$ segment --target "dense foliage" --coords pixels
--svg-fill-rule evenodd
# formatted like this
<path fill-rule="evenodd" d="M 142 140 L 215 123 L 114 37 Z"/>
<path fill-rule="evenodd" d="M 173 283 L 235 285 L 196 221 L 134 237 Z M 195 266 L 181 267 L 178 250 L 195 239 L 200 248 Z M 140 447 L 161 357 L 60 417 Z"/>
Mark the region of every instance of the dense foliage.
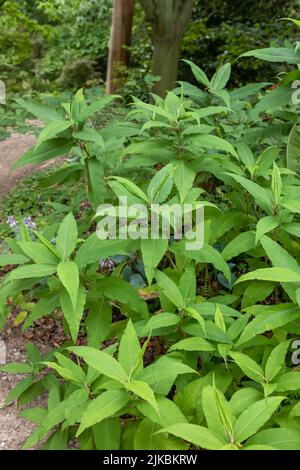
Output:
<path fill-rule="evenodd" d="M 14 303 L 21 305 L 24 332 L 43 316 L 53 315 L 62 321 L 66 335 L 66 343 L 42 358 L 36 347 L 28 343 L 28 362 L 4 365 L 1 370 L 26 375 L 7 397 L 7 404 L 16 399 L 25 405 L 42 393 L 48 392 L 48 408 L 29 408 L 21 414 L 38 425 L 23 447 L 30 448 L 47 437 L 44 448 L 53 449 L 79 445 L 81 449 L 300 449 L 299 371 L 295 340 L 299 339 L 300 297 L 299 238 L 300 189 L 297 158 L 299 148 L 297 103 L 293 103 L 291 81 L 298 77 L 297 70 L 287 74 L 277 88 L 263 82 L 230 89 L 231 66 L 227 62 L 211 76 L 190 61 L 186 61 L 199 86 L 185 82 L 163 99 L 154 96 L 152 105 L 135 97 L 125 119 L 117 119 L 98 130 L 94 124 L 94 114 L 121 98 L 117 96 L 97 98 L 88 95 L 81 89 L 67 102 L 55 109 L 24 101 L 18 103 L 45 123 L 36 145 L 18 161 L 16 167 L 68 154 L 68 161 L 42 181 L 45 188 L 64 184 L 65 190 L 78 181 L 86 191 L 85 211 L 70 213 L 43 228 L 29 218 L 22 221 L 9 217 L 12 236 L 6 238 L 6 253 L 0 255 L 0 265 L 19 265 L 7 274 L 1 284 L 0 300 L 1 324 L 5 323 Z M 185 240 L 175 240 L 173 231 L 168 239 L 99 239 L 95 232 L 95 211 L 102 202 L 117 205 L 118 196 L 127 196 L 130 203 L 145 204 L 151 213 L 153 204 L 191 204 L 193 212 L 197 202 L 204 204 L 204 247 L 200 250 L 186 250 Z M 300 64 L 300 53 L 292 47 L 251 51 L 245 56 L 288 64 Z"/>
<path fill-rule="evenodd" d="M 47 0 L 6 0 L 0 8 L 0 75 L 9 85 L 9 91 L 26 91 L 31 89 L 45 91 L 56 89 L 74 89 L 104 82 L 107 63 L 109 33 L 112 0 Z M 187 58 L 198 64 L 210 74 L 225 61 L 234 61 L 245 51 L 260 47 L 268 47 L 271 43 L 282 46 L 285 40 L 295 40 L 295 30 L 284 22 L 273 19 L 297 16 L 298 0 L 280 1 L 213 1 L 194 0 L 193 17 L 183 43 L 182 57 Z M 151 28 L 145 21 L 145 15 L 137 0 L 135 8 L 135 15 L 131 53 L 131 66 L 128 84 L 123 93 L 142 94 L 145 86 L 144 76 L 151 71 Z M 264 80 L 265 76 L 274 77 L 281 68 L 270 63 L 246 60 L 237 62 L 231 80 L 231 85 Z M 178 79 L 192 81 L 193 77 L 185 65 L 181 64 Z"/>

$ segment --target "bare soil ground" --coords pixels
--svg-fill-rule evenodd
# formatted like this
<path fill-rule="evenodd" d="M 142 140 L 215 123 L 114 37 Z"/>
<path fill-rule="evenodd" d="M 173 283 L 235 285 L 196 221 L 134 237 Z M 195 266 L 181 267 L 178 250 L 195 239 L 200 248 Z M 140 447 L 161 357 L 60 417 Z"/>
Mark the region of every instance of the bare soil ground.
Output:
<path fill-rule="evenodd" d="M 6 398 L 9 392 L 21 377 L 0 372 L 0 450 L 12 449 L 16 450 L 21 449 L 26 439 L 35 427 L 35 425 L 18 416 L 19 411 L 15 403 L 7 407 L 3 407 Z M 12 133 L 11 137 L 4 141 L 0 141 L 0 199 L 23 177 L 34 170 L 44 168 L 50 165 L 53 161 L 34 167 L 30 166 L 25 167 L 12 172 L 11 167 L 16 160 L 21 156 L 35 143 L 36 139 L 34 135 L 30 134 L 25 134 Z M 51 349 L 52 345 L 47 334 L 44 339 L 36 337 L 32 332 L 32 338 L 27 338 L 22 334 L 18 328 L 8 326 L 0 335 L 0 339 L 4 340 L 7 350 L 7 362 L 21 362 L 25 360 L 25 347 L 26 343 L 29 339 L 39 346 L 40 350 L 44 353 Z M 41 406 L 41 401 L 30 404 L 32 406 Z M 35 124 L 39 127 L 39 121 Z M 60 333 L 55 331 L 54 335 Z"/>
<path fill-rule="evenodd" d="M 12 172 L 11 167 L 19 157 L 23 155 L 35 142 L 35 136 L 28 134 L 23 135 L 21 134 L 13 133 L 9 139 L 0 142 L 0 197 L 10 190 L 16 183 L 20 179 L 30 172 L 33 168 L 27 167 L 22 168 Z"/>
<path fill-rule="evenodd" d="M 64 338 L 64 333 L 60 322 L 58 322 L 49 317 L 39 320 L 36 325 L 30 328 L 24 333 L 21 332 L 21 326 L 14 326 L 14 318 L 18 312 L 16 311 L 10 315 L 7 325 L 1 333 L 0 339 L 5 341 L 6 349 L 6 362 L 25 362 L 26 358 L 26 343 L 30 341 L 35 344 L 43 355 L 63 342 Z M 4 406 L 5 399 L 10 391 L 23 376 L 0 372 L 0 450 L 5 450 L 9 449 L 16 450 L 21 449 L 27 438 L 35 428 L 35 425 L 19 416 L 20 410 L 25 408 L 38 406 L 43 408 L 47 406 L 46 400 L 43 396 L 20 408 L 14 403 Z"/>

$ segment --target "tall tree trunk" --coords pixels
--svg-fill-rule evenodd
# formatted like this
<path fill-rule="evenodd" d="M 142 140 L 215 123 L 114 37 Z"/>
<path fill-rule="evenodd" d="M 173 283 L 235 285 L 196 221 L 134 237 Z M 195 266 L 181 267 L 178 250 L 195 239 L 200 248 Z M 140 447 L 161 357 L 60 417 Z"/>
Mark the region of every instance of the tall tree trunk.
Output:
<path fill-rule="evenodd" d="M 114 93 L 120 86 L 122 82 L 118 76 L 118 67 L 128 67 L 130 56 L 129 48 L 131 44 L 133 18 L 134 12 L 134 0 L 113 0 L 113 5 L 112 22 L 110 38 L 108 63 L 106 81 L 106 94 Z"/>
<path fill-rule="evenodd" d="M 140 0 L 146 14 L 146 18 L 152 23 L 153 39 L 153 60 L 152 73 L 157 76 L 161 76 L 161 80 L 154 84 L 153 92 L 163 97 L 167 91 L 174 88 L 177 78 L 179 57 L 183 38 L 192 15 L 193 0 Z"/>

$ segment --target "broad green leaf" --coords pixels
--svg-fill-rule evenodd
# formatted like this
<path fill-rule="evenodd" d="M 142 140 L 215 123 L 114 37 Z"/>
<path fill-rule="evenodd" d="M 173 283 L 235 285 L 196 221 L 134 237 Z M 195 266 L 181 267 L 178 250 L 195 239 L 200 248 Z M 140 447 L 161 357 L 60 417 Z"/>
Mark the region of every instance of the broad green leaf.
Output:
<path fill-rule="evenodd" d="M 291 48 L 277 47 L 271 47 L 269 48 L 265 48 L 254 50 L 248 51 L 242 54 L 240 57 L 254 57 L 265 61 L 274 62 L 282 62 L 290 64 L 300 64 L 300 53 L 296 52 L 294 48 L 290 47 Z"/>
<path fill-rule="evenodd" d="M 162 312 L 151 316 L 143 328 L 143 335 L 149 334 L 152 330 L 168 327 L 176 325 L 180 322 L 180 316 L 176 314 L 167 312 Z"/>
<path fill-rule="evenodd" d="M 7 279 L 9 281 L 17 280 L 19 279 L 40 278 L 50 276 L 56 272 L 56 266 L 47 264 L 29 264 L 24 266 L 16 268 L 10 273 Z"/>
<path fill-rule="evenodd" d="M 210 385 L 206 385 L 203 389 L 202 394 L 202 407 L 208 428 L 219 436 L 222 440 L 227 441 L 233 438 L 233 417 L 229 405 L 224 396 L 221 392 L 214 387 Z"/>
<path fill-rule="evenodd" d="M 39 243 L 27 241 L 20 241 L 18 244 L 24 253 L 36 263 L 47 264 L 52 264 L 57 265 L 59 261 L 57 257 L 55 256 L 53 252 L 43 245 Z"/>
<path fill-rule="evenodd" d="M 224 319 L 224 318 L 221 311 L 219 306 L 217 305 L 216 307 L 214 321 L 217 327 L 225 333 L 226 333 L 226 325 Z"/>
<path fill-rule="evenodd" d="M 13 400 L 18 399 L 18 397 L 34 383 L 34 379 L 33 376 L 29 376 L 24 379 L 20 381 L 12 388 L 7 396 L 5 401 L 5 405 L 6 405 L 12 402 Z"/>
<path fill-rule="evenodd" d="M 71 255 L 75 248 L 77 241 L 78 234 L 77 225 L 76 221 L 72 213 L 69 213 L 62 222 L 59 227 L 58 232 L 56 239 L 56 245 L 64 261 Z"/>
<path fill-rule="evenodd" d="M 62 119 L 62 117 L 60 113 L 59 113 L 53 108 L 28 101 L 21 99 L 16 99 L 15 101 L 21 106 L 26 109 L 29 113 L 46 123 L 53 121 L 58 121 Z"/>
<path fill-rule="evenodd" d="M 119 348 L 118 356 L 118 360 L 120 364 L 127 374 L 129 377 L 135 369 L 138 363 L 140 357 L 141 349 L 137 334 L 131 320 L 129 320 L 120 341 Z"/>
<path fill-rule="evenodd" d="M 110 390 L 104 392 L 96 398 L 90 402 L 83 414 L 81 421 L 80 426 L 77 432 L 76 436 L 79 436 L 84 430 L 105 419 L 113 416 L 125 406 L 129 400 L 128 394 L 122 390 Z"/>
<path fill-rule="evenodd" d="M 50 251 L 58 258 L 60 258 L 60 254 L 56 249 L 52 243 L 45 237 L 40 233 L 37 231 L 34 232 L 36 236 L 45 247 Z"/>
<path fill-rule="evenodd" d="M 281 196 L 282 190 L 282 182 L 281 173 L 278 167 L 275 162 L 273 162 L 273 166 L 271 182 L 272 193 L 273 193 L 275 205 L 278 205 Z"/>
<path fill-rule="evenodd" d="M 92 367 L 98 371 L 102 374 L 112 379 L 122 383 L 126 382 L 128 378 L 127 374 L 117 360 L 110 355 L 104 352 L 88 346 L 75 346 L 67 349 L 73 352 L 80 357 L 82 357 L 87 364 Z"/>
<path fill-rule="evenodd" d="M 160 429 L 160 426 L 156 424 L 152 421 L 146 418 L 140 422 L 137 428 L 134 439 L 134 450 L 165 450 L 168 442 L 167 434 L 163 435 L 155 433 Z"/>
<path fill-rule="evenodd" d="M 222 254 L 214 248 L 208 244 L 204 244 L 201 250 L 196 251 L 192 250 L 186 251 L 185 255 L 193 259 L 198 263 L 210 263 L 218 270 L 222 272 L 228 281 L 231 280 L 231 275 L 230 271 L 222 252 Z"/>
<path fill-rule="evenodd" d="M 285 200 L 280 202 L 280 205 L 287 209 L 293 213 L 300 214 L 300 201 L 298 200 Z"/>
<path fill-rule="evenodd" d="M 226 85 L 230 77 L 231 71 L 231 67 L 230 62 L 226 64 L 222 65 L 216 72 L 213 76 L 210 83 L 210 88 L 212 92 L 219 90 L 222 90 Z"/>
<path fill-rule="evenodd" d="M 118 95 L 107 95 L 109 96 L 104 96 L 100 99 L 96 101 L 95 101 L 88 106 L 83 108 L 77 117 L 78 121 L 84 121 L 90 116 L 96 112 L 100 111 L 101 110 L 108 105 L 115 99 L 120 98 Z"/>
<path fill-rule="evenodd" d="M 289 414 L 289 418 L 299 417 L 300 415 L 300 402 L 299 402 L 294 406 L 293 406 Z"/>
<path fill-rule="evenodd" d="M 238 144 L 237 145 L 237 151 L 242 162 L 245 166 L 250 172 L 252 174 L 254 166 L 254 156 L 249 146 L 242 142 Z"/>
<path fill-rule="evenodd" d="M 250 357 L 245 354 L 237 352 L 231 352 L 230 355 L 232 358 L 234 360 L 244 373 L 246 375 L 250 378 L 256 382 L 263 382 L 265 381 L 263 369 Z"/>
<path fill-rule="evenodd" d="M 22 332 L 34 323 L 37 320 L 52 313 L 55 309 L 59 307 L 60 302 L 59 301 L 59 295 L 53 293 L 41 298 L 36 304 L 26 319 L 22 328 Z"/>
<path fill-rule="evenodd" d="M 147 195 L 152 204 L 161 204 L 166 200 L 170 193 L 172 189 L 174 180 L 173 179 L 173 169 L 171 164 L 164 166 L 160 171 L 158 171 L 152 179 L 148 187 Z"/>
<path fill-rule="evenodd" d="M 196 415 L 196 410 L 199 410 L 199 401 L 201 404 L 201 396 L 204 386 L 208 385 L 212 385 L 215 383 L 216 387 L 224 394 L 232 381 L 232 375 L 226 372 L 224 367 L 219 368 L 215 368 L 207 374 L 199 378 L 194 379 L 194 380 L 186 385 L 180 392 L 175 395 L 174 399 L 176 403 L 181 409 L 185 416 L 192 418 Z"/>
<path fill-rule="evenodd" d="M 28 257 L 21 254 L 3 254 L 1 255 L 0 256 L 0 264 L 1 268 L 2 266 L 18 264 L 23 264 L 29 262 L 30 260 Z"/>
<path fill-rule="evenodd" d="M 43 408 L 37 407 L 33 408 L 29 408 L 24 410 L 22 410 L 19 415 L 26 419 L 35 423 L 35 424 L 42 425 L 44 419 L 47 414 L 47 410 Z"/>
<path fill-rule="evenodd" d="M 206 88 L 210 88 L 210 82 L 208 78 L 201 68 L 189 60 L 183 59 L 183 62 L 187 63 L 191 68 L 192 72 L 197 80 L 199 82 L 205 86 Z"/>
<path fill-rule="evenodd" d="M 166 111 L 162 106 L 145 103 L 135 98 L 135 103 L 134 103 L 136 107 L 141 108 L 147 112 L 148 110 L 147 114 L 153 116 L 158 115 L 163 117 L 167 119 L 171 122 L 175 122 L 176 121 L 176 117 L 171 114 L 172 113 Z"/>
<path fill-rule="evenodd" d="M 54 362 L 44 361 L 43 364 L 50 368 L 55 370 L 61 377 L 67 381 L 72 381 L 82 383 L 82 378 L 78 379 L 78 374 L 74 373 L 72 369 L 68 366 L 68 368 L 60 366 L 60 365 Z M 84 376 L 83 379 L 85 378 Z"/>
<path fill-rule="evenodd" d="M 257 402 L 263 398 L 263 392 L 253 387 L 243 387 L 235 392 L 232 396 L 229 403 L 232 410 L 235 416 L 238 416 L 246 410 L 251 405 Z"/>
<path fill-rule="evenodd" d="M 121 177 L 116 177 L 116 176 L 112 178 L 117 181 L 123 185 L 131 194 L 137 197 L 148 204 L 150 203 L 150 200 L 148 196 L 135 184 L 128 179 Z"/>
<path fill-rule="evenodd" d="M 267 191 L 256 183 L 241 176 L 230 173 L 226 173 L 226 175 L 230 176 L 242 186 L 245 190 L 251 194 L 255 201 L 265 212 L 269 213 L 273 207 L 273 203 L 271 197 Z"/>
<path fill-rule="evenodd" d="M 196 292 L 197 284 L 195 268 L 195 264 L 194 263 L 190 263 L 185 270 L 180 278 L 179 284 L 179 288 L 181 292 L 184 299 L 185 305 L 189 305 L 195 301 Z"/>
<path fill-rule="evenodd" d="M 233 341 L 234 340 L 239 336 L 244 329 L 247 324 L 250 317 L 250 313 L 244 313 L 244 314 L 233 322 L 232 323 L 229 327 L 227 331 L 227 335 L 229 339 Z"/>
<path fill-rule="evenodd" d="M 62 311 L 65 318 L 68 324 L 73 342 L 75 343 L 77 338 L 81 322 L 83 315 L 86 298 L 85 290 L 83 286 L 79 284 L 75 301 L 75 306 L 73 303 L 70 296 L 67 291 L 63 291 L 60 296 L 60 302 Z"/>
<path fill-rule="evenodd" d="M 189 323 L 183 326 L 183 330 L 190 335 L 198 337 L 204 337 L 208 340 L 214 341 L 218 343 L 231 344 L 233 343 L 229 338 L 213 321 L 207 320 L 205 323 L 205 330 L 197 323 Z M 215 307 L 212 303 L 214 313 L 215 311 Z"/>
<path fill-rule="evenodd" d="M 120 444 L 121 426 L 120 419 L 116 417 L 116 418 L 112 417 L 108 417 L 100 422 L 93 426 L 93 433 L 97 451 L 98 450 L 119 450 Z"/>
<path fill-rule="evenodd" d="M 176 343 L 169 348 L 169 351 L 179 350 L 190 351 L 195 351 L 199 352 L 204 351 L 214 351 L 215 347 L 203 338 L 197 337 L 190 337 L 192 338 L 187 338 L 180 341 Z"/>
<path fill-rule="evenodd" d="M 300 128 L 299 121 L 297 121 L 294 125 L 290 133 L 288 138 L 287 149 L 286 159 L 287 161 L 287 168 L 293 171 L 298 172 L 299 170 L 299 160 L 300 138 Z"/>
<path fill-rule="evenodd" d="M 281 226 L 285 231 L 291 234 L 297 236 L 295 237 L 300 237 L 300 224 L 298 223 L 285 223 L 281 225 Z"/>
<path fill-rule="evenodd" d="M 290 85 L 285 85 L 281 84 L 281 85 L 265 94 L 261 99 L 255 106 L 254 111 L 259 113 L 279 108 L 279 107 L 284 106 L 290 103 L 292 99 L 292 95 L 293 91 Z"/>
<path fill-rule="evenodd" d="M 58 403 L 53 409 L 49 410 L 49 413 L 45 417 L 42 424 L 42 427 L 37 430 L 38 432 L 31 435 L 29 439 L 25 442 L 24 448 L 28 448 L 34 445 L 46 435 L 48 434 L 48 432 L 58 424 L 68 417 L 71 413 L 76 412 L 81 405 L 87 401 L 88 397 L 88 392 L 85 388 L 81 388 L 76 390 L 72 393 L 64 400 Z"/>
<path fill-rule="evenodd" d="M 194 170 L 184 162 L 181 161 L 174 164 L 174 181 L 180 197 L 180 200 L 183 201 L 190 191 L 193 185 L 194 180 L 196 175 Z"/>
<path fill-rule="evenodd" d="M 217 90 L 213 92 L 214 95 L 222 100 L 226 106 L 228 106 L 227 107 L 229 111 L 231 106 L 230 101 L 230 95 L 228 91 L 224 89 L 222 90 Z"/>
<path fill-rule="evenodd" d="M 286 397 L 268 397 L 270 398 L 265 398 L 249 406 L 245 411 L 241 413 L 234 427 L 234 437 L 235 443 L 241 443 L 256 433 L 272 416 L 282 401 Z"/>
<path fill-rule="evenodd" d="M 25 363 L 13 363 L 11 362 L 0 366 L 0 371 L 5 372 L 18 374 L 31 373 L 33 372 L 33 366 L 29 364 Z"/>
<path fill-rule="evenodd" d="M 155 275 L 156 280 L 159 287 L 170 301 L 179 308 L 184 308 L 184 300 L 182 295 L 176 284 L 164 273 L 158 270 L 156 270 Z"/>
<path fill-rule="evenodd" d="M 156 393 L 166 395 L 171 388 L 178 375 L 190 373 L 197 373 L 192 368 L 172 357 L 166 356 L 162 356 L 155 362 L 151 364 L 136 375 L 135 379 L 143 381 L 148 383 Z"/>
<path fill-rule="evenodd" d="M 79 116 L 81 112 L 85 110 L 87 107 L 87 105 L 84 94 L 83 90 L 81 87 L 75 94 L 72 98 L 70 102 L 70 113 L 73 121 L 77 122 L 79 120 Z"/>
<path fill-rule="evenodd" d="M 277 227 L 278 227 L 280 222 L 278 218 L 274 216 L 266 216 L 259 220 L 256 226 L 255 244 L 256 242 L 256 245 L 263 235 L 273 230 Z"/>
<path fill-rule="evenodd" d="M 242 309 L 253 305 L 258 302 L 263 300 L 271 294 L 274 289 L 275 284 L 267 281 L 254 281 L 246 287 L 244 291 L 241 305 Z"/>
<path fill-rule="evenodd" d="M 223 139 L 214 135 L 208 134 L 210 135 L 198 135 L 196 140 L 194 140 L 193 145 L 200 147 L 217 150 L 221 150 L 227 152 L 237 158 L 238 158 L 238 154 L 234 148 L 230 143 Z"/>
<path fill-rule="evenodd" d="M 236 285 L 242 282 L 253 280 L 260 280 L 276 282 L 292 282 L 290 283 L 300 282 L 300 274 L 288 268 L 282 268 L 273 267 L 267 268 L 258 269 L 241 276 L 236 282 Z"/>
<path fill-rule="evenodd" d="M 94 209 L 96 210 L 100 204 L 104 202 L 107 193 L 105 184 L 104 175 L 104 168 L 102 163 L 94 157 L 90 157 L 85 160 L 86 167 L 88 178 L 88 182 L 89 198 L 91 202 Z"/>
<path fill-rule="evenodd" d="M 281 392 L 289 391 L 298 390 L 300 389 L 300 373 L 296 371 L 292 371 L 290 372 L 286 372 L 279 376 L 276 380 L 277 386 L 276 391 Z"/>
<path fill-rule="evenodd" d="M 72 126 L 72 123 L 69 121 L 60 120 L 62 121 L 53 121 L 48 123 L 44 129 L 40 132 L 36 145 L 36 149 L 38 149 L 43 142 L 52 139 L 58 135 L 56 134 L 59 134 L 68 129 Z"/>
<path fill-rule="evenodd" d="M 136 291 L 129 283 L 124 280 L 111 277 L 103 279 L 99 283 L 99 294 L 103 294 L 107 297 L 111 299 L 116 300 L 124 304 L 129 306 L 132 310 L 140 314 L 142 318 L 148 318 L 148 311 L 146 302 L 142 300 Z"/>
<path fill-rule="evenodd" d="M 76 308 L 79 284 L 79 273 L 77 265 L 72 261 L 66 261 L 58 264 L 57 269 L 57 273 L 59 278 L 69 295 L 74 309 Z"/>
<path fill-rule="evenodd" d="M 254 436 L 247 441 L 247 445 L 265 445 L 273 447 L 280 450 L 299 450 L 300 446 L 300 431 L 295 429 L 287 428 L 282 427 L 282 428 L 267 429 L 259 432 Z"/>
<path fill-rule="evenodd" d="M 141 127 L 140 134 L 141 134 L 146 131 L 153 128 L 167 128 L 172 129 L 173 126 L 172 125 L 165 122 L 157 121 L 148 121 Z"/>
<path fill-rule="evenodd" d="M 229 242 L 222 252 L 223 258 L 227 261 L 243 253 L 247 253 L 247 251 L 255 247 L 255 234 L 251 231 L 246 231 L 248 232 L 243 232 L 239 234 Z"/>
<path fill-rule="evenodd" d="M 192 116 L 196 118 L 198 122 L 203 118 L 216 114 L 223 113 L 223 112 L 227 113 L 229 109 L 223 106 L 208 106 L 200 109 L 191 113 Z"/>
<path fill-rule="evenodd" d="M 235 228 L 243 223 L 245 216 L 242 212 L 235 210 L 230 210 L 225 212 L 221 215 L 217 217 L 215 221 L 213 221 L 213 231 L 212 236 L 214 240 L 217 240 L 222 237 L 222 236 L 233 228 Z"/>
<path fill-rule="evenodd" d="M 285 364 L 285 359 L 291 340 L 287 340 L 277 345 L 271 352 L 266 363 L 265 370 L 265 376 L 268 381 L 272 381 L 281 370 Z"/>
<path fill-rule="evenodd" d="M 65 368 L 72 372 L 77 379 L 78 382 L 84 384 L 86 379 L 86 376 L 81 367 L 70 359 L 64 355 L 58 352 L 54 354 L 60 366 Z"/>
<path fill-rule="evenodd" d="M 74 143 L 71 140 L 63 138 L 56 138 L 42 143 L 37 150 L 35 145 L 30 149 L 20 158 L 17 161 L 12 167 L 13 170 L 29 164 L 38 164 L 51 159 L 58 157 L 64 156 L 69 153 Z"/>
<path fill-rule="evenodd" d="M 155 269 L 158 265 L 163 257 L 168 248 L 168 239 L 154 239 L 148 238 L 150 239 L 141 239 L 141 249 L 143 261 L 145 269 L 146 276 L 148 281 L 148 284 L 151 285 L 154 275 Z"/>
<path fill-rule="evenodd" d="M 72 135 L 77 139 L 84 142 L 86 141 L 91 142 L 95 142 L 99 143 L 103 148 L 104 144 L 103 139 L 101 135 L 96 129 L 87 127 L 89 128 L 85 128 L 81 131 L 75 132 L 74 131 Z"/>
<path fill-rule="evenodd" d="M 105 240 L 101 240 L 98 238 L 96 233 L 91 234 L 80 247 L 77 253 L 75 260 L 79 268 L 81 268 L 100 260 L 112 256 L 120 254 L 124 255 L 128 254 L 133 251 L 134 251 L 135 241 L 131 240 L 125 240 L 119 239 Z"/>
<path fill-rule="evenodd" d="M 186 307 L 185 310 L 186 314 L 197 321 L 201 327 L 205 336 L 206 330 L 206 326 L 205 321 L 203 317 L 197 310 L 192 307 Z"/>
<path fill-rule="evenodd" d="M 296 272 L 300 273 L 300 269 L 297 262 L 280 244 L 266 236 L 261 237 L 261 243 L 267 255 L 270 259 L 274 267 L 282 268 L 287 268 L 291 269 Z M 296 286 L 286 283 L 282 283 L 282 286 L 289 296 L 295 303 L 296 300 Z"/>
<path fill-rule="evenodd" d="M 163 426 L 168 426 L 173 424 L 182 423 L 186 422 L 186 419 L 176 404 L 171 400 L 163 396 L 159 395 L 156 398 L 157 405 L 159 410 L 159 416 L 150 404 L 146 402 L 141 403 L 137 405 L 138 410 L 145 416 L 154 422 Z"/>
<path fill-rule="evenodd" d="M 244 343 L 255 337 L 256 335 L 282 327 L 284 325 L 294 321 L 300 317 L 300 308 L 292 304 L 286 303 L 288 304 L 282 304 L 270 306 L 257 306 L 257 310 L 253 306 L 254 310 L 250 308 L 247 311 L 251 314 L 252 312 L 258 313 L 255 317 L 245 328 L 236 346 L 239 346 Z"/>
<path fill-rule="evenodd" d="M 218 435 L 208 429 L 204 427 L 193 424 L 183 423 L 174 424 L 163 429 L 158 433 L 167 432 L 185 440 L 201 448 L 211 450 L 217 450 L 221 448 L 227 441 L 221 439 Z"/>
<path fill-rule="evenodd" d="M 87 317 L 85 323 L 87 334 L 87 341 L 88 345 L 93 347 L 98 348 L 102 342 L 106 339 L 110 329 L 112 321 L 112 311 L 110 306 L 103 296 L 99 301 L 95 301 L 89 305 L 89 312 Z"/>
<path fill-rule="evenodd" d="M 124 383 L 124 387 L 129 391 L 130 391 L 149 403 L 157 413 L 159 416 L 159 410 L 153 391 L 147 383 L 139 380 L 132 380 L 132 381 Z"/>
<path fill-rule="evenodd" d="M 249 84 L 238 88 L 234 88 L 230 93 L 231 98 L 235 100 L 242 100 L 254 94 L 256 94 L 264 87 L 272 85 L 272 83 L 266 82 L 260 82 L 262 83 Z"/>

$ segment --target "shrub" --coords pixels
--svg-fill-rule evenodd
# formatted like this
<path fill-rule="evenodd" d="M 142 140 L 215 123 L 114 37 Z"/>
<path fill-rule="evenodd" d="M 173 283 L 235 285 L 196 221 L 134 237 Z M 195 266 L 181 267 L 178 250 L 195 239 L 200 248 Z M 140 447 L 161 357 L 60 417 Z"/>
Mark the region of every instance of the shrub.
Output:
<path fill-rule="evenodd" d="M 20 223 L 20 240 L 7 238 L 7 253 L 0 255 L 0 264 L 19 265 L 6 275 L 1 284 L 0 307 L 2 325 L 12 306 L 5 301 L 22 295 L 32 306 L 23 324 L 23 331 L 44 315 L 60 314 L 66 334 L 66 342 L 43 358 L 33 345 L 28 346 L 27 364 L 6 364 L 1 370 L 27 374 L 7 397 L 7 404 L 15 399 L 27 404 L 41 389 L 48 391 L 48 409 L 35 408 L 22 411 L 23 416 L 34 421 L 38 427 L 23 446 L 27 449 L 48 436 L 45 448 L 66 448 L 75 437 L 81 449 L 189 449 L 299 449 L 300 443 L 298 398 L 300 383 L 294 340 L 299 337 L 299 281 L 298 248 L 300 200 L 299 177 L 287 164 L 285 153 L 288 134 L 297 118 L 297 109 L 291 102 L 292 89 L 284 83 L 270 91 L 270 83 L 252 84 L 229 91 L 226 87 L 230 78 L 230 64 L 220 67 L 210 80 L 196 64 L 188 63 L 201 88 L 184 82 L 164 99 L 153 97 L 153 105 L 134 98 L 126 121 L 113 123 L 99 130 L 91 126 L 90 117 L 115 97 L 104 98 L 88 103 L 81 89 L 60 111 L 24 102 L 26 109 L 46 122 L 36 145 L 16 165 L 39 162 L 68 153 L 71 157 L 67 167 L 51 175 L 48 184 L 71 184 L 80 177 L 85 179 L 87 196 L 91 204 L 90 225 L 68 213 L 61 223 L 48 226 L 42 232 L 29 221 Z M 153 204 L 188 206 L 193 217 L 198 203 L 204 205 L 204 244 L 202 249 L 187 250 L 187 231 L 182 240 L 177 240 L 174 223 L 168 238 L 99 239 L 92 223 L 99 218 L 98 204 L 108 203 L 116 207 L 119 196 L 127 196 L 129 203 L 144 204 L 149 218 L 156 209 Z M 148 354 L 153 343 L 158 343 L 155 354 Z M 79 332 L 84 345 L 77 345 Z"/>

